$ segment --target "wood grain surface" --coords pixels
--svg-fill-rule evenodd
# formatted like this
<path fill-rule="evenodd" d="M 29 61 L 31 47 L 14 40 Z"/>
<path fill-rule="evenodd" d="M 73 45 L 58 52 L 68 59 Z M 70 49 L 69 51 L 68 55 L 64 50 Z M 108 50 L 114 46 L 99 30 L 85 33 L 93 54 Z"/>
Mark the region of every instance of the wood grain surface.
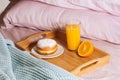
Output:
<path fill-rule="evenodd" d="M 31 53 L 31 48 L 36 45 L 37 41 L 40 39 L 47 38 L 51 38 L 57 41 L 58 44 L 62 45 L 64 49 L 64 53 L 61 55 L 55 58 L 42 59 L 47 61 L 66 70 L 72 73 L 77 76 L 80 76 L 96 69 L 101 67 L 109 62 L 110 56 L 109 54 L 99 49 L 95 48 L 95 49 L 92 55 L 88 57 L 84 58 L 79 56 L 78 54 L 77 56 L 77 51 L 71 51 L 67 49 L 66 38 L 66 34 L 64 32 L 60 31 L 45 31 L 47 32 L 42 32 L 35 34 L 32 35 L 26 38 L 26 39 L 16 43 L 16 46 L 22 49 L 22 50 L 26 50 L 30 52 L 31 54 L 32 55 L 36 57 L 37 58 L 41 59 L 41 58 L 38 53 L 36 56 L 35 54 Z"/>

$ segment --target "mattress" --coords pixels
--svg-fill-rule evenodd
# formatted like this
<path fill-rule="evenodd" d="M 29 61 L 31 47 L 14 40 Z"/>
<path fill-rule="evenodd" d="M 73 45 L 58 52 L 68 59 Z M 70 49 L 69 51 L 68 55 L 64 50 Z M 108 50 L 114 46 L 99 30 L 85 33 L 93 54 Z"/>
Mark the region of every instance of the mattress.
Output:
<path fill-rule="evenodd" d="M 119 63 L 120 58 L 119 58 L 120 56 L 119 51 L 120 53 L 120 45 L 118 45 L 104 41 L 100 40 L 90 40 L 93 42 L 94 46 L 110 54 L 110 62 L 106 65 L 102 67 L 97 69 L 97 70 L 92 71 L 84 75 L 80 76 L 82 78 L 92 80 L 120 80 L 120 66 L 119 68 L 120 62 Z M 30 35 L 41 31 L 42 32 L 41 30 L 36 30 L 25 28 L 17 27 L 10 29 L 5 29 L 5 27 L 3 26 L 1 26 L 0 31 L 6 39 L 9 39 L 15 42 L 22 40 L 28 36 Z M 84 39 L 86 38 L 81 38 Z"/>

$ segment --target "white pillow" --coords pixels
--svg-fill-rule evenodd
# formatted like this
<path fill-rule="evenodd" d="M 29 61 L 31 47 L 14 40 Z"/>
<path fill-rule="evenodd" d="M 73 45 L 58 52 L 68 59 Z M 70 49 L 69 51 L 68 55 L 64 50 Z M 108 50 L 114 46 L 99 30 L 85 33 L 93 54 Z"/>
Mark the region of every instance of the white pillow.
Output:
<path fill-rule="evenodd" d="M 87 10 L 82 10 L 68 9 L 54 6 L 38 2 L 30 1 L 21 1 L 16 4 L 16 5 L 11 8 L 5 16 L 4 19 L 5 24 L 7 28 L 18 26 L 21 27 L 25 27 L 33 29 L 49 30 L 60 29 L 65 29 L 65 25 L 68 24 L 72 23 L 76 24 L 81 23 L 81 36 L 82 36 L 94 39 L 99 39 L 108 41 L 114 43 L 120 44 L 120 17 L 112 16 L 108 14 L 100 12 L 98 12 Z"/>

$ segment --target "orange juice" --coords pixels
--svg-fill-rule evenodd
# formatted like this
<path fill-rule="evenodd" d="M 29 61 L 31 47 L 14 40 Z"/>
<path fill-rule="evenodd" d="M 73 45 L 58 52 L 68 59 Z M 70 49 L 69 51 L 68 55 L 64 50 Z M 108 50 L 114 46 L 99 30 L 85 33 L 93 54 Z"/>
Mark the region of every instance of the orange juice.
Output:
<path fill-rule="evenodd" d="M 69 50 L 76 50 L 78 47 L 80 43 L 80 26 L 77 24 L 69 24 L 67 25 L 66 26 L 66 33 L 67 41 L 67 45 Z"/>

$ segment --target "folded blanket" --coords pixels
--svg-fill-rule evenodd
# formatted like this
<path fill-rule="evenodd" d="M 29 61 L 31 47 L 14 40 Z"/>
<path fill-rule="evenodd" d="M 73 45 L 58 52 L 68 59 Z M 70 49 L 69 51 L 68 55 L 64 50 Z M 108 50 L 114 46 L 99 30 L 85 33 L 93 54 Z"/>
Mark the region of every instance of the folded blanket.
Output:
<path fill-rule="evenodd" d="M 81 79 L 68 72 L 63 69 L 52 64 L 43 60 L 40 60 L 30 55 L 29 52 L 25 51 L 22 51 L 16 48 L 13 42 L 9 40 L 4 39 L 1 33 L 0 34 L 0 80 L 84 80 L 82 79 Z"/>

